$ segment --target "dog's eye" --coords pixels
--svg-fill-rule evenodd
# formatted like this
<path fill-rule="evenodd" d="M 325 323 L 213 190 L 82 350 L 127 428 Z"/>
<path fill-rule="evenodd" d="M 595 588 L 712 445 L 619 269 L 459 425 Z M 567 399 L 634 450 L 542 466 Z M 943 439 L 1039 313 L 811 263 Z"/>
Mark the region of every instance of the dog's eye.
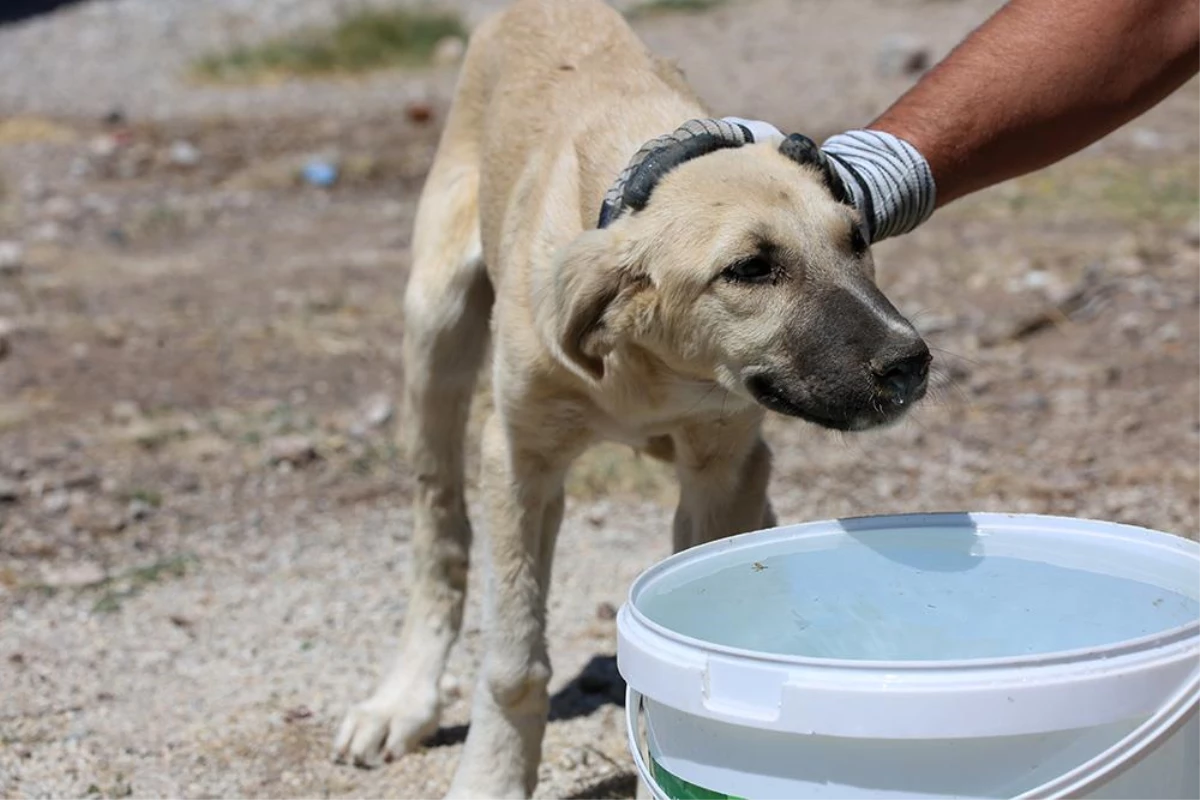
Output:
<path fill-rule="evenodd" d="M 766 259 L 760 256 L 756 256 L 735 263 L 726 268 L 722 273 L 722 277 L 730 281 L 745 283 L 763 283 L 771 281 L 775 274 L 774 266 Z"/>

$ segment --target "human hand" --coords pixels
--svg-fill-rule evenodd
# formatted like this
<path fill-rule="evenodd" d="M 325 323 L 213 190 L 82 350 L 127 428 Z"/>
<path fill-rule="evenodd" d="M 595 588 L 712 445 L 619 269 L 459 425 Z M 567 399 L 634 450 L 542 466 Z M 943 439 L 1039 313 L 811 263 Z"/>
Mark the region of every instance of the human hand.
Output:
<path fill-rule="evenodd" d="M 875 130 L 853 130 L 828 138 L 820 147 L 862 216 L 865 236 L 872 243 L 913 230 L 931 216 L 935 206 L 936 188 L 928 163 L 912 145 L 889 133 Z M 782 141 L 787 137 L 769 122 L 725 116 L 725 121 L 739 125 L 748 130 L 755 141 Z"/>

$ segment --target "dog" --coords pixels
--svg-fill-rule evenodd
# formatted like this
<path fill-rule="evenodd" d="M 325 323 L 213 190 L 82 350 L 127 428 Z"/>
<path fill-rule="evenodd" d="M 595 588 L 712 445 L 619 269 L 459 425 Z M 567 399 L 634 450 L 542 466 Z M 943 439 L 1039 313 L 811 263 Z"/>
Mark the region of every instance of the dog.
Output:
<path fill-rule="evenodd" d="M 409 752 L 438 728 L 439 683 L 462 620 L 472 531 L 464 500 L 464 438 L 473 391 L 491 340 L 493 405 L 481 437 L 481 490 L 486 514 L 484 652 L 465 744 L 449 797 L 529 797 L 535 787 L 547 714 L 551 668 L 545 638 L 546 596 L 556 535 L 564 514 L 564 478 L 573 460 L 599 440 L 622 442 L 674 465 L 681 489 L 673 526 L 673 550 L 776 524 L 767 493 L 771 456 L 760 429 L 768 410 L 836 430 L 859 431 L 896 422 L 924 395 L 931 354 L 919 334 L 879 290 L 858 214 L 816 145 L 801 135 L 760 142 L 742 125 L 714 119 L 675 66 L 650 54 L 617 12 L 600 0 L 517 0 L 474 31 L 416 214 L 405 313 L 403 406 L 409 459 L 415 474 L 410 595 L 396 663 L 372 696 L 350 710 L 335 737 L 334 757 L 366 766 Z"/>

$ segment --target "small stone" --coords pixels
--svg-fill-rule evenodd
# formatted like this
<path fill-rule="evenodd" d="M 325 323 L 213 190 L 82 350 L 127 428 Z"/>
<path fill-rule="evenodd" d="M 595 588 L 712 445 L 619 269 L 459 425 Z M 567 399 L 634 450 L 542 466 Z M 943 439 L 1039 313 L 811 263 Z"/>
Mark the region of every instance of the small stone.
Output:
<path fill-rule="evenodd" d="M 1196 217 L 1184 228 L 1183 233 L 1184 243 L 1194 248 L 1200 247 L 1200 217 Z"/>
<path fill-rule="evenodd" d="M 149 503 L 141 499 L 136 498 L 130 501 L 127 510 L 127 515 L 130 520 L 136 522 L 145 520 L 153 513 L 154 507 Z"/>
<path fill-rule="evenodd" d="M 393 402 L 387 395 L 377 394 L 369 398 L 365 406 L 362 417 L 363 423 L 369 428 L 381 428 L 393 419 L 395 409 Z"/>
<path fill-rule="evenodd" d="M 60 481 L 61 488 L 69 490 L 74 489 L 93 489 L 99 487 L 101 483 L 101 476 L 97 472 L 86 469 L 75 469 L 62 477 Z"/>
<path fill-rule="evenodd" d="M 291 708 L 284 712 L 283 720 L 287 723 L 292 723 L 311 718 L 314 714 L 309 708 L 303 705 L 301 705 Z"/>
<path fill-rule="evenodd" d="M 190 168 L 195 166 L 201 161 L 201 154 L 196 146 L 185 140 L 177 140 L 171 144 L 168 150 L 168 159 L 171 164 L 179 167 Z"/>
<path fill-rule="evenodd" d="M 1157 131 L 1153 131 L 1148 128 L 1135 128 L 1129 132 L 1129 143 L 1141 150 L 1162 150 L 1166 142 L 1162 134 Z"/>
<path fill-rule="evenodd" d="M 596 617 L 601 620 L 608 621 L 614 620 L 617 615 L 617 608 L 611 603 L 606 601 L 598 604 L 596 608 Z"/>
<path fill-rule="evenodd" d="M 20 484 L 13 480 L 5 478 L 0 478 L 0 504 L 9 504 L 18 502 L 20 498 L 21 492 Z"/>
<path fill-rule="evenodd" d="M 193 473 L 184 473 L 177 476 L 173 482 L 173 486 L 177 491 L 185 493 L 193 493 L 197 492 L 203 487 L 199 476 Z"/>
<path fill-rule="evenodd" d="M 276 437 L 267 443 L 267 452 L 269 463 L 276 465 L 285 464 L 293 466 L 303 466 L 317 459 L 318 455 L 314 443 L 309 437 L 301 435 L 288 435 Z"/>
<path fill-rule="evenodd" d="M 115 533 L 124 529 L 126 525 L 126 520 L 124 515 L 106 503 L 93 502 L 89 503 L 84 503 L 72 508 L 70 519 L 72 525 L 76 530 L 97 535 L 102 535 Z"/>
<path fill-rule="evenodd" d="M 876 70 L 882 77 L 907 77 L 917 75 L 928 69 L 931 59 L 929 48 L 925 43 L 913 37 L 901 34 L 888 37 L 881 44 L 876 57 Z"/>
<path fill-rule="evenodd" d="M 68 170 L 69 177 L 76 180 L 91 177 L 94 171 L 91 161 L 87 157 L 78 156 L 71 160 Z"/>
<path fill-rule="evenodd" d="M 113 421 L 119 424 L 129 424 L 142 417 L 142 410 L 136 402 L 127 400 L 115 402 L 110 412 Z"/>
<path fill-rule="evenodd" d="M 112 320 L 104 320 L 96 323 L 96 332 L 101 342 L 107 346 L 116 347 L 123 345 L 126 337 L 125 331 L 120 323 Z"/>
<path fill-rule="evenodd" d="M 1144 314 L 1137 311 L 1130 311 L 1122 313 L 1115 321 L 1114 324 L 1115 329 L 1125 336 L 1132 340 L 1136 341 L 1141 339 L 1147 324 L 1147 320 Z"/>
<path fill-rule="evenodd" d="M 45 495 L 42 500 L 42 510 L 46 515 L 56 516 L 66 512 L 70 506 L 70 493 L 64 490 L 57 490 Z"/>
<path fill-rule="evenodd" d="M 1044 288 L 1049 284 L 1050 280 L 1049 274 L 1044 270 L 1031 270 L 1023 276 L 1021 282 L 1026 289 L 1039 289 Z"/>
<path fill-rule="evenodd" d="M 56 588 L 85 586 L 103 581 L 106 575 L 103 569 L 96 563 L 84 561 L 58 568 L 44 567 L 42 571 L 42 581 L 45 585 Z"/>
<path fill-rule="evenodd" d="M 1012 401 L 1011 406 L 1015 410 L 1021 411 L 1044 412 L 1051 406 L 1049 400 L 1044 394 L 1037 392 L 1027 392 L 1020 395 Z"/>
<path fill-rule="evenodd" d="M 1183 335 L 1182 329 L 1178 322 L 1170 321 L 1159 327 L 1154 338 L 1160 342 L 1166 343 L 1179 341 Z"/>
<path fill-rule="evenodd" d="M 1135 148 L 1146 150 L 1159 150 L 1163 148 L 1165 142 L 1163 135 L 1154 130 L 1146 128 L 1135 128 L 1129 133 L 1130 141 Z"/>
<path fill-rule="evenodd" d="M 88 150 L 91 156 L 100 159 L 105 159 L 114 155 L 121 146 L 116 136 L 108 134 L 103 134 L 92 139 L 88 146 Z"/>
<path fill-rule="evenodd" d="M 23 178 L 21 182 L 21 194 L 26 201 L 32 203 L 38 203 L 45 199 L 46 193 L 46 186 L 43 180 L 37 176 L 31 174 Z"/>
<path fill-rule="evenodd" d="M 301 177 L 301 167 L 292 158 L 282 158 L 268 161 L 252 163 L 233 175 L 224 182 L 224 188 L 239 192 L 266 190 L 285 190 L 297 185 Z"/>
<path fill-rule="evenodd" d="M 456 64 L 461 60 L 465 52 L 466 44 L 462 38 L 457 36 L 447 36 L 437 42 L 432 53 L 431 60 L 435 66 L 448 66 Z"/>
<path fill-rule="evenodd" d="M 1144 420 L 1136 414 L 1131 414 L 1123 417 L 1114 424 L 1114 429 L 1121 434 L 1129 434 L 1134 433 L 1140 430 L 1144 427 Z"/>
<path fill-rule="evenodd" d="M 130 180 L 144 174 L 154 161 L 154 149 L 146 143 L 137 143 L 127 148 L 116 166 L 116 176 L 123 180 Z"/>
<path fill-rule="evenodd" d="M 572 771 L 580 767 L 587 767 L 590 762 L 590 757 L 587 749 L 582 747 L 572 747 L 564 752 L 559 760 L 559 766 L 565 771 Z"/>
<path fill-rule="evenodd" d="M 84 210 L 95 214 L 102 217 L 114 217 L 120 209 L 115 201 L 97 193 L 93 192 L 83 196 L 81 203 Z"/>
<path fill-rule="evenodd" d="M 44 221 L 33 228 L 30 238 L 37 242 L 50 243 L 62 241 L 65 237 L 65 232 L 62 225 L 54 221 Z"/>
<path fill-rule="evenodd" d="M 14 241 L 0 241 L 0 277 L 8 277 L 20 274 L 25 269 L 25 249 L 21 243 Z"/>
<path fill-rule="evenodd" d="M 50 197 L 43 205 L 42 212 L 47 218 L 60 223 L 71 223 L 78 219 L 81 213 L 80 205 L 72 199 L 62 196 Z"/>
<path fill-rule="evenodd" d="M 407 104 L 405 108 L 406 117 L 411 121 L 415 123 L 425 123 L 431 120 L 433 115 L 433 108 L 428 102 L 420 101 L 414 101 Z"/>

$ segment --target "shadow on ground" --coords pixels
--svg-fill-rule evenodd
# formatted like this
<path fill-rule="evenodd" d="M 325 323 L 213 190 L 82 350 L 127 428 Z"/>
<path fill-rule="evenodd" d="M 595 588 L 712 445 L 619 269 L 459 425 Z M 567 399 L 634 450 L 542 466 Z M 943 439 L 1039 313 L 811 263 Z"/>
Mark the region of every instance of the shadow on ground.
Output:
<path fill-rule="evenodd" d="M 635 796 L 637 785 L 637 776 L 633 773 L 624 773 L 607 777 L 566 796 L 566 800 L 602 800 L 630 798 Z"/>
<path fill-rule="evenodd" d="M 550 698 L 549 722 L 562 721 L 590 715 L 603 706 L 609 704 L 624 707 L 626 685 L 617 668 L 615 656 L 597 655 L 592 657 L 577 676 Z M 465 741 L 469 725 L 455 725 L 441 728 L 424 743 L 429 747 L 438 747 L 454 745 Z M 607 790 L 596 789 L 602 794 Z"/>

